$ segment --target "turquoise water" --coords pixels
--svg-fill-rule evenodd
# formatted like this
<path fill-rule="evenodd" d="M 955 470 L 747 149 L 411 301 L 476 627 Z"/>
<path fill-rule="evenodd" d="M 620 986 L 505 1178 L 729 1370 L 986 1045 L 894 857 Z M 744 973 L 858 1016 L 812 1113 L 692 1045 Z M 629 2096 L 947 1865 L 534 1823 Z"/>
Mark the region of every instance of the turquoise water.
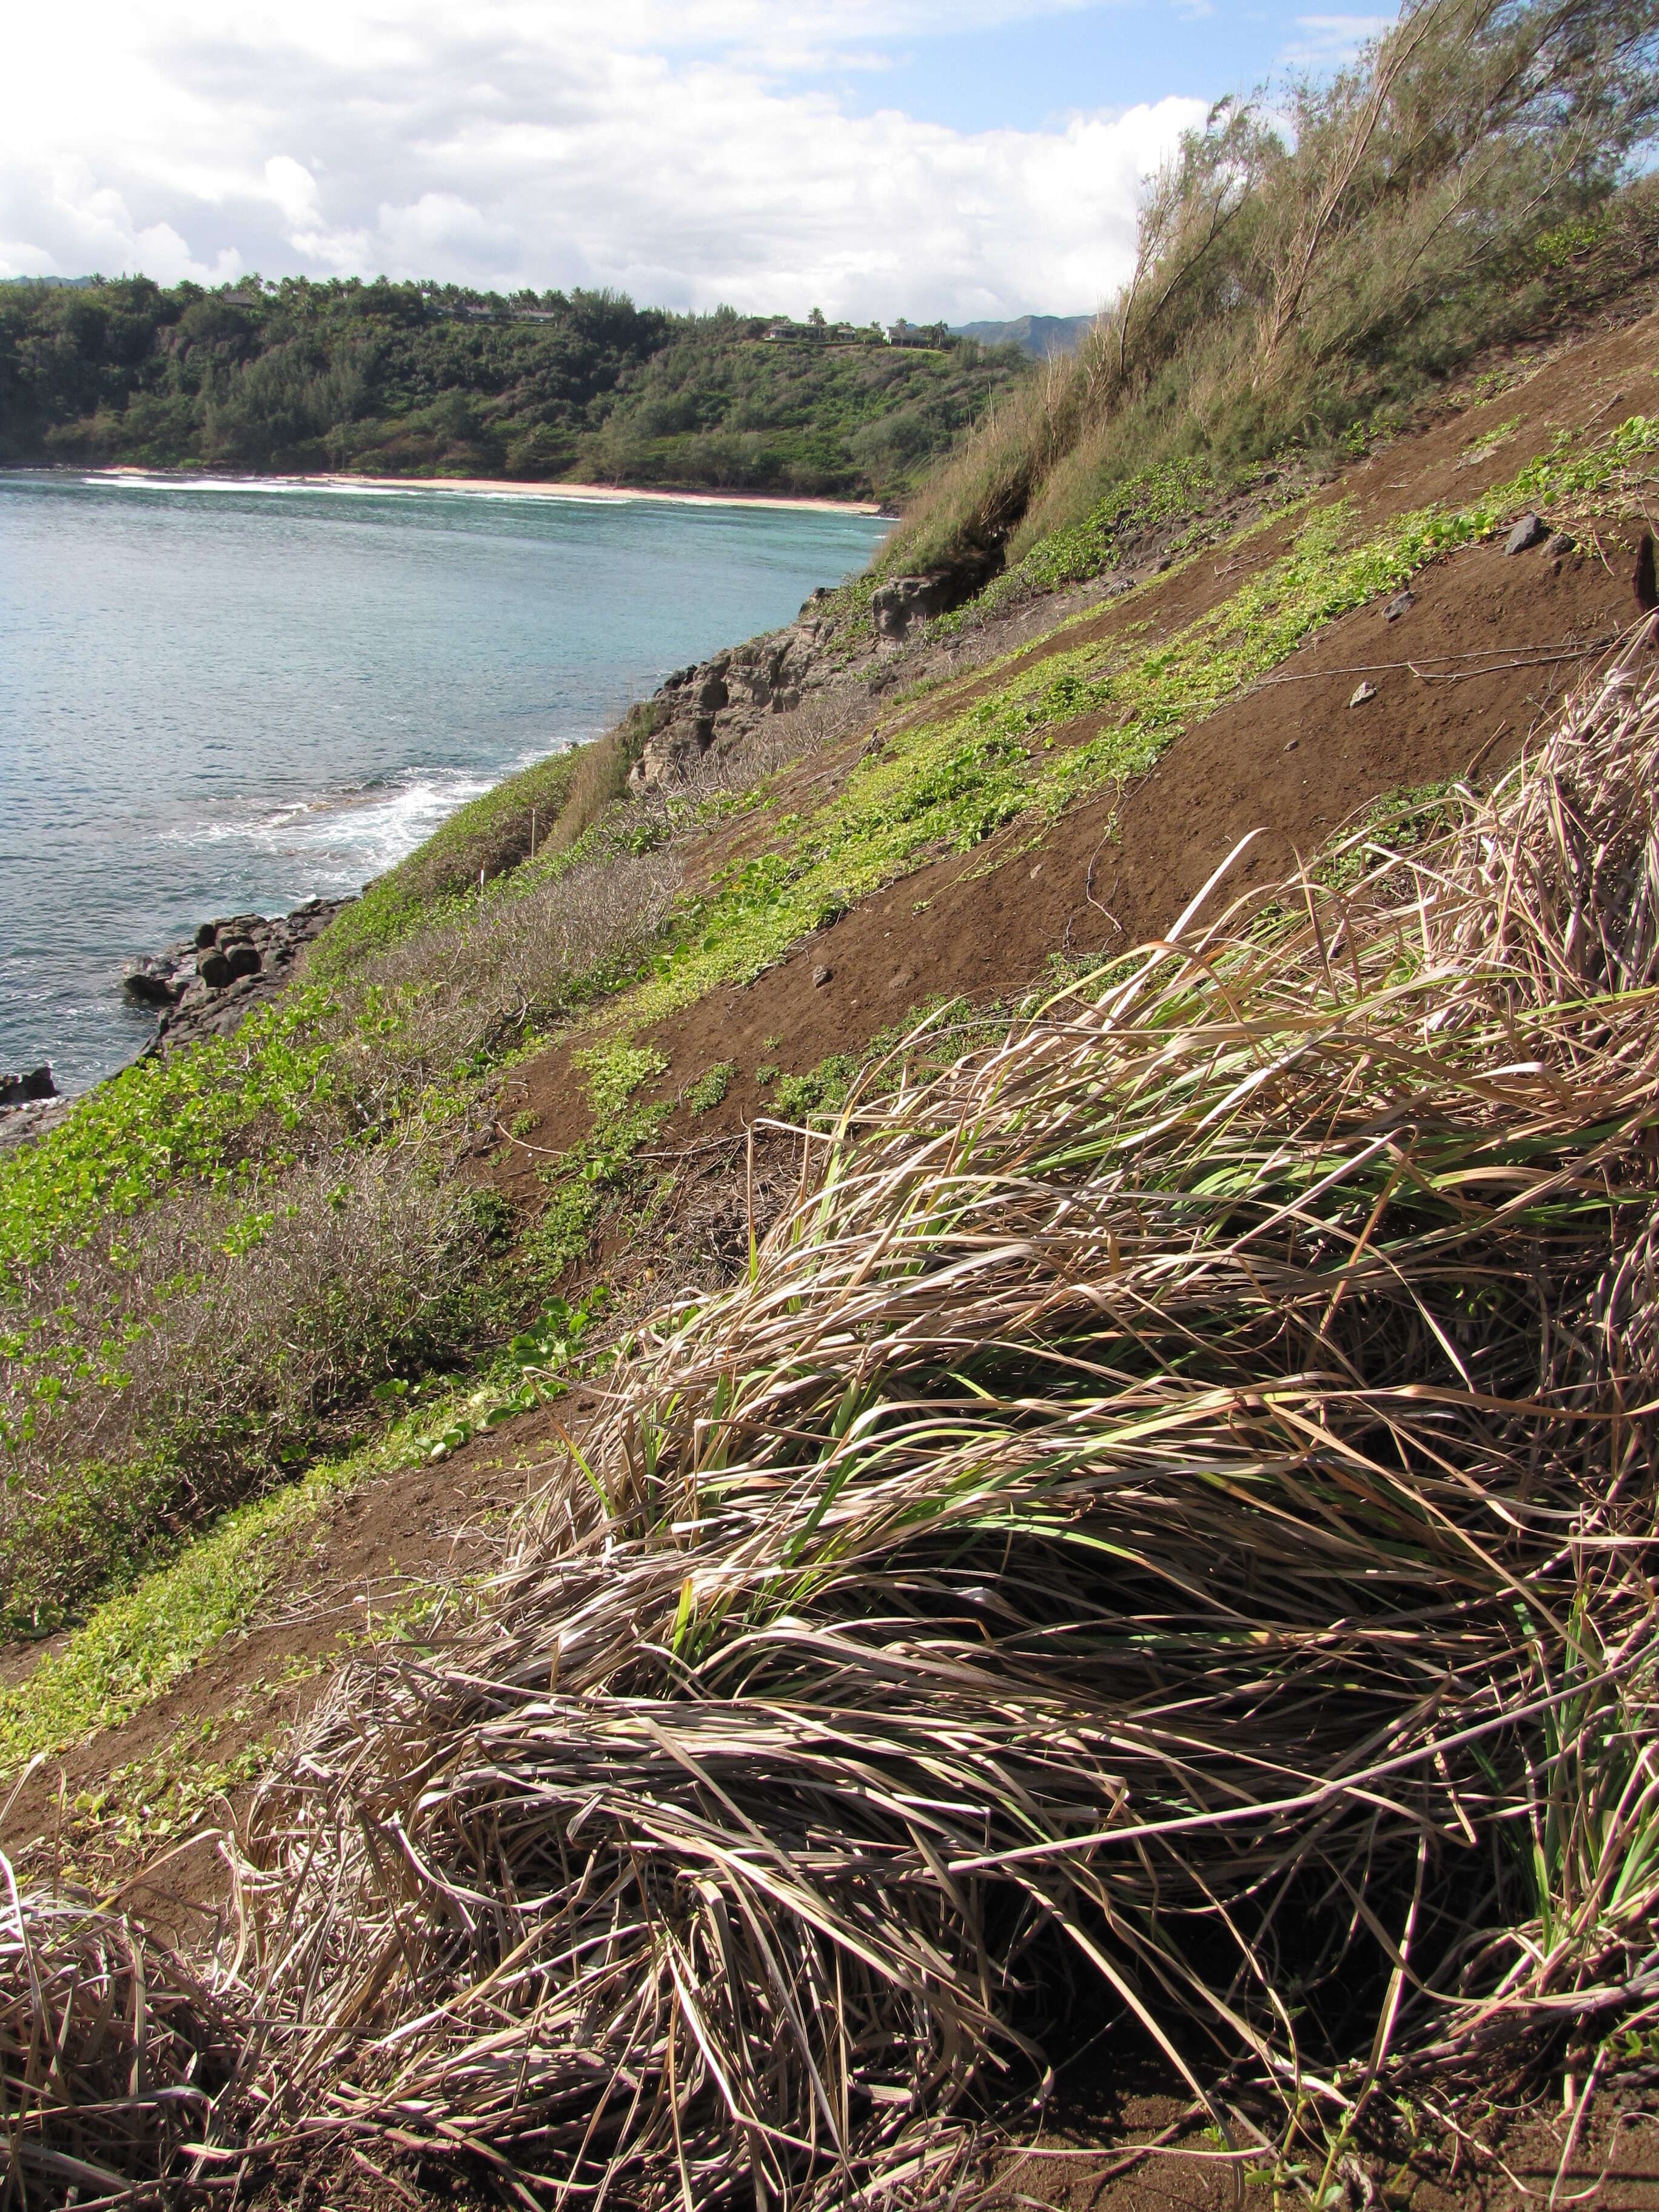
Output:
<path fill-rule="evenodd" d="M 885 526 L 846 514 L 635 501 L 601 504 L 502 494 L 173 483 L 17 473 L 0 475 L 0 1072 L 52 1060 L 61 1089 L 79 1089 L 129 1059 L 153 1032 L 153 1020 L 124 1006 L 118 987 L 124 960 L 178 937 L 212 914 L 284 911 L 311 895 L 352 891 L 414 848 L 451 809 L 526 761 L 600 731 L 671 670 L 790 619 L 811 590 L 862 568 Z"/>

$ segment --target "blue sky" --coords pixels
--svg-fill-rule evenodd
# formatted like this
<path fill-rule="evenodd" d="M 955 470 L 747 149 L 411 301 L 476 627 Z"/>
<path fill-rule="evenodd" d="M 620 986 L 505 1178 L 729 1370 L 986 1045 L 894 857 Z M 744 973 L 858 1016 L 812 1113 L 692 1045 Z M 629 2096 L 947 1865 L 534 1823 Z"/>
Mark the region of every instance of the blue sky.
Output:
<path fill-rule="evenodd" d="M 133 271 L 209 283 L 289 274 L 430 276 L 487 287 L 612 285 L 644 301 L 702 310 L 725 301 L 749 311 L 959 321 L 1097 308 L 1129 266 L 1141 182 L 1218 97 L 1293 66 L 1331 67 L 1381 19 L 1190 0 L 79 0 L 74 8 L 17 9 L 7 33 L 10 79 L 30 94 L 10 106 L 0 168 L 0 275 Z"/>
<path fill-rule="evenodd" d="M 835 89 L 851 112 L 867 114 L 882 106 L 897 106 L 914 118 L 969 132 L 999 128 L 1043 130 L 1078 107 L 1128 106 L 1178 94 L 1212 102 L 1290 66 L 1324 68 L 1352 50 L 1376 19 L 1369 16 L 1217 4 L 1202 9 L 1121 0 L 1121 3 L 1054 12 L 992 26 L 908 37 L 870 51 L 878 66 L 842 68 L 834 76 Z"/>

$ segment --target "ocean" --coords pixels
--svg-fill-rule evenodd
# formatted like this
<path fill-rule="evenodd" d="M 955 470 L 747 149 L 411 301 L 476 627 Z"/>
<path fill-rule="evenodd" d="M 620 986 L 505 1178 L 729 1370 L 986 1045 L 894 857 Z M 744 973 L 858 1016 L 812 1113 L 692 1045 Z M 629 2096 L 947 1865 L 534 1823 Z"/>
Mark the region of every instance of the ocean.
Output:
<path fill-rule="evenodd" d="M 415 848 L 452 809 L 523 763 L 600 732 L 674 668 L 792 619 L 808 593 L 861 568 L 888 526 L 844 512 L 636 501 L 593 502 L 500 490 L 398 489 L 0 472 L 0 1073 L 51 1061 L 60 1091 L 80 1090 L 127 1061 L 154 1032 L 154 1019 L 123 1002 L 122 965 L 219 914 L 286 911 L 307 897 L 352 892 Z"/>

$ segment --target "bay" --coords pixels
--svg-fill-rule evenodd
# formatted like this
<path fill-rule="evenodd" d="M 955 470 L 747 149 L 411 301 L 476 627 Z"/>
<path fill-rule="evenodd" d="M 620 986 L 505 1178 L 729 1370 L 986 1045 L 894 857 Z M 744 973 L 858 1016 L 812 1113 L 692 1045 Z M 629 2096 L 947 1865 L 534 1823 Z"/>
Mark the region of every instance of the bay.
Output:
<path fill-rule="evenodd" d="M 672 670 L 791 619 L 811 591 L 861 568 L 888 526 L 854 513 L 636 500 L 597 502 L 511 492 L 258 484 L 0 473 L 0 1072 L 51 1061 L 61 1091 L 81 1089 L 128 1060 L 153 1032 L 153 1019 L 121 1000 L 122 965 L 218 914 L 286 911 L 307 897 L 352 892 L 412 849 L 453 809 L 523 763 L 599 732 Z"/>

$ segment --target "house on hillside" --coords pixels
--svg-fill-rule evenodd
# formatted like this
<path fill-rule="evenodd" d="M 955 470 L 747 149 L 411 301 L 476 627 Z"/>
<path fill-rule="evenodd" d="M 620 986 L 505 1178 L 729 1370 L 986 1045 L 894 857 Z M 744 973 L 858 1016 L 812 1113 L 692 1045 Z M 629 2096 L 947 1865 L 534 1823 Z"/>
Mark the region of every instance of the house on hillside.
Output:
<path fill-rule="evenodd" d="M 900 317 L 888 330 L 888 343 L 896 347 L 933 349 L 943 349 L 948 343 L 950 335 L 946 325 L 938 322 L 923 326 L 911 326 L 905 319 Z"/>

